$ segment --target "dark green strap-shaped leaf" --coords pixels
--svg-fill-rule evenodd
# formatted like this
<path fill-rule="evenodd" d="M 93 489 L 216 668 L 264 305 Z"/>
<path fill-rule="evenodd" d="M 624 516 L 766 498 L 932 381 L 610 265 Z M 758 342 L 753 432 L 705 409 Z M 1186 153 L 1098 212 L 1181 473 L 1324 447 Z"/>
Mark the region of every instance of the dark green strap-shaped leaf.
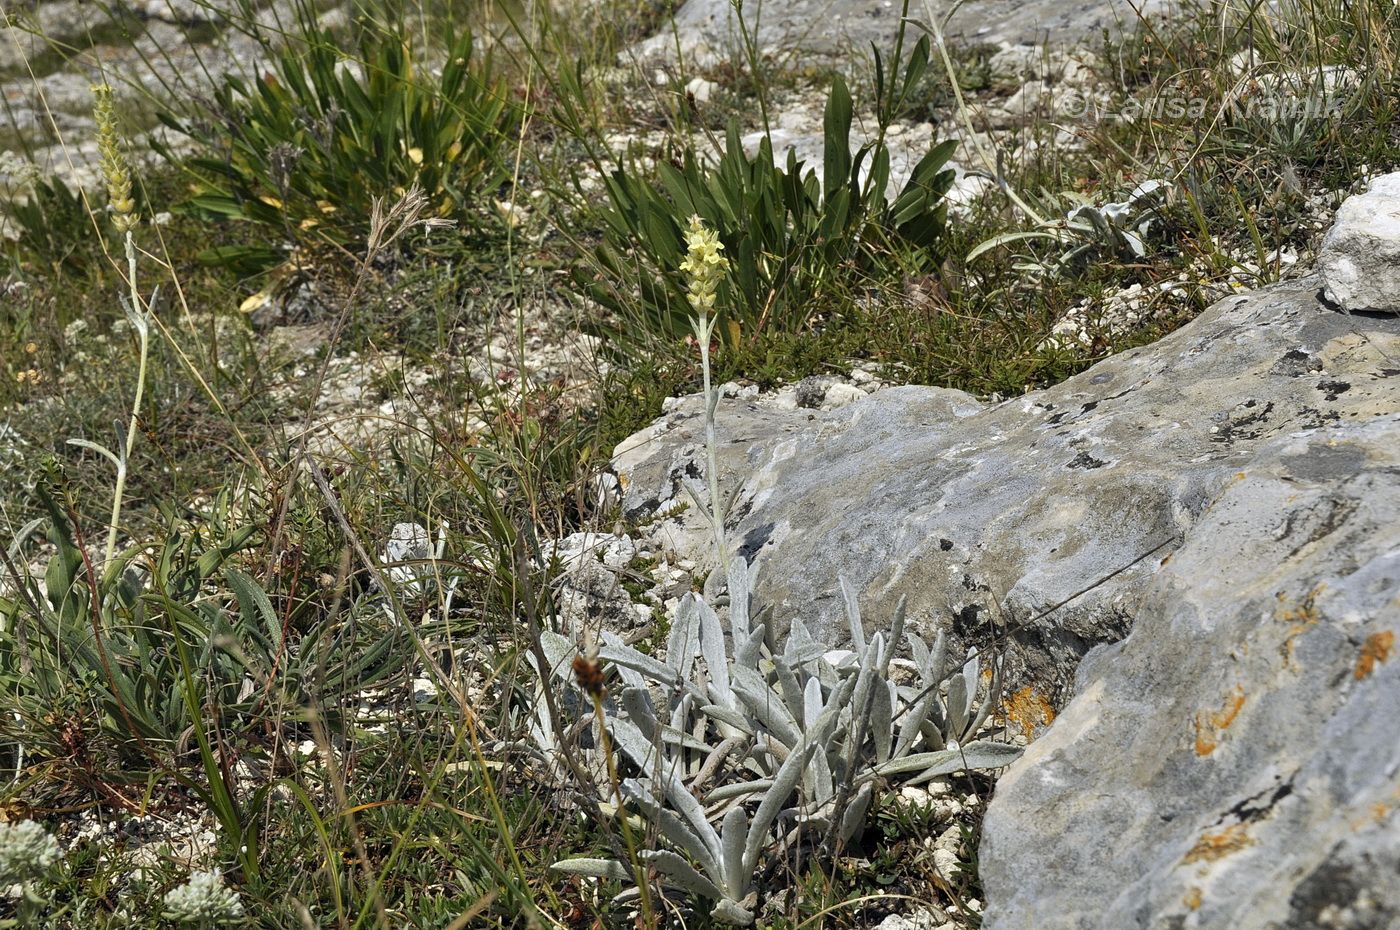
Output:
<path fill-rule="evenodd" d="M 833 79 L 824 114 L 824 139 L 823 186 L 828 196 L 847 183 L 851 167 L 850 136 L 853 114 L 852 100 L 844 80 L 838 75 Z"/>
<path fill-rule="evenodd" d="M 238 570 L 230 567 L 225 569 L 224 575 L 227 582 L 234 593 L 245 621 L 260 621 L 263 625 L 267 642 L 278 647 L 283 643 L 282 628 L 270 599 L 261 586 L 253 578 Z"/>

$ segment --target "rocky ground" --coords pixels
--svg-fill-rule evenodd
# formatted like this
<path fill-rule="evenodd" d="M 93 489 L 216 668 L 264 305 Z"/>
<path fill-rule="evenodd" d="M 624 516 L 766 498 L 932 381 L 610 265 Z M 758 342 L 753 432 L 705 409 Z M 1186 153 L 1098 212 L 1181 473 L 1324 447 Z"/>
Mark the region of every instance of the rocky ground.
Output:
<path fill-rule="evenodd" d="M 1347 190 L 1315 192 L 1308 231 L 1332 228 L 1319 258 L 1302 250 L 1234 254 L 1236 274 L 1223 282 L 1199 264 L 1154 287 L 1133 282 L 1077 304 L 1046 339 L 1082 344 L 1172 318 L 1205 294 L 1214 305 L 1169 337 L 1114 355 L 1060 384 L 1011 397 L 896 384 L 890 370 L 871 362 L 765 389 L 745 380 L 723 385 L 718 411 L 720 487 L 734 491 L 729 536 L 758 568 L 758 595 L 784 624 L 799 616 L 834 647 L 843 639 L 838 578 L 851 582 L 870 618 L 884 618 L 906 597 L 913 628 L 1003 655 L 1009 686 L 997 726 L 1029 750 L 987 791 L 953 778 L 898 792 L 889 805 L 931 825 L 915 855 L 951 884 L 973 853 L 965 838 L 979 828 L 982 891 L 953 907 L 908 908 L 868 922 L 885 930 L 1194 928 L 1384 930 L 1400 926 L 1397 731 L 1396 584 L 1400 343 L 1400 181 L 1387 174 L 1332 215 Z M 544 286 L 513 314 L 490 314 L 459 331 L 431 360 L 378 344 L 326 354 L 337 327 L 312 281 L 271 297 L 248 321 L 222 318 L 227 345 L 250 339 L 276 379 L 268 391 L 285 435 L 310 425 L 309 448 L 326 461 L 367 462 L 451 413 L 471 436 L 485 433 L 493 416 L 545 391 L 565 409 L 582 409 L 610 368 L 605 346 Z M 208 89 L 207 80 L 257 65 L 264 51 L 211 6 L 159 0 L 122 9 L 125 34 L 82 4 L 56 0 L 21 11 L 0 42 L 9 148 L 29 154 L 39 170 L 83 187 L 94 183 L 88 83 L 121 74 L 128 106 Z M 616 524 L 544 541 L 542 558 L 557 570 L 555 598 L 565 632 L 613 630 L 630 642 L 656 641 L 681 599 L 711 573 L 711 534 L 684 486 L 704 469 L 702 400 L 671 397 L 660 420 L 620 444 L 594 489 Z M 1049 137 L 1014 139 L 1019 126 L 1083 115 L 1104 97 L 1105 65 L 1081 41 L 1134 12 L 1121 4 L 961 3 L 943 30 L 950 41 L 988 43 L 987 81 L 957 110 L 891 127 L 893 189 L 934 139 L 960 140 L 952 213 L 967 216 L 998 198 L 999 161 L 1082 144 L 1071 118 Z M 764 5 L 756 41 L 774 54 L 840 54 L 892 36 L 898 10 L 887 2 L 788 0 Z M 664 86 L 681 64 L 704 72 L 686 85 L 699 104 L 728 91 L 722 69 L 736 38 L 730 3 L 687 0 L 669 31 L 632 50 Z M 210 864 L 209 818 L 138 816 L 117 829 L 121 846 Z M 774 157 L 821 161 L 824 93 L 797 86 L 775 98 Z M 429 529 L 403 524 L 382 534 L 381 562 L 436 561 Z M 608 139 L 616 151 L 663 159 L 665 134 L 627 129 Z M 489 386 L 492 402 L 461 410 L 445 383 Z M 76 845 L 114 828 L 82 819 L 61 839 Z M 0 425 L 0 460 L 26 456 L 25 440 Z M 20 188 L 35 170 L 10 158 L 0 184 Z M 414 679 L 413 700 L 432 701 L 439 688 L 427 672 Z M 1248 282 L 1271 262 L 1286 281 L 1260 290 Z M 80 50 L 63 62 L 33 33 Z M 288 10 L 274 3 L 258 14 L 271 25 Z M 322 24 L 336 29 L 348 14 L 328 8 Z M 750 151 L 762 134 L 746 124 Z"/>

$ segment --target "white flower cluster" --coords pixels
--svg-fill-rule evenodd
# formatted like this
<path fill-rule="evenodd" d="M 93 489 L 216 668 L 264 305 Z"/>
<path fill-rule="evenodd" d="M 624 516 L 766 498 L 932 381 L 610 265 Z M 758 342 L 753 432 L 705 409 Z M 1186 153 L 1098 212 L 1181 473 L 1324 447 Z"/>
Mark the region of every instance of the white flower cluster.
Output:
<path fill-rule="evenodd" d="M 0 884 L 6 885 L 25 882 L 41 876 L 62 856 L 56 839 L 39 824 L 29 820 L 13 823 L 0 823 Z"/>
<path fill-rule="evenodd" d="M 244 912 L 236 892 L 224 885 L 221 874 L 217 870 L 209 872 L 194 872 L 188 882 L 171 890 L 164 895 L 165 917 L 180 923 L 195 924 L 215 924 L 240 918 Z"/>

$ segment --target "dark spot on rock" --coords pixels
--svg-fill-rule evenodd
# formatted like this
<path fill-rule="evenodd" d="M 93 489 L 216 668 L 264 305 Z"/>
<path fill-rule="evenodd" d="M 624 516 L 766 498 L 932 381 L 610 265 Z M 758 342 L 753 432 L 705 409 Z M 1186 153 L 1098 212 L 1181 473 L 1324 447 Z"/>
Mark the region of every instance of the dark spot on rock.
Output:
<path fill-rule="evenodd" d="M 1300 425 L 1308 429 L 1315 429 L 1335 423 L 1341 419 L 1341 414 L 1334 410 L 1323 410 L 1316 408 L 1305 406 L 1299 410 L 1296 420 Z"/>
<path fill-rule="evenodd" d="M 953 630 L 960 635 L 968 636 L 982 631 L 984 626 L 979 620 L 982 608 L 977 604 L 968 604 L 955 611 L 953 617 Z"/>
<path fill-rule="evenodd" d="M 1231 817 L 1240 822 L 1256 822 L 1267 816 L 1279 802 L 1293 793 L 1292 781 L 1285 781 L 1272 789 L 1269 789 L 1242 800 L 1230 808 L 1216 823 L 1221 824 Z"/>
<path fill-rule="evenodd" d="M 746 533 L 738 548 L 738 552 L 748 561 L 752 561 L 757 553 L 770 540 L 775 527 L 775 523 L 769 522 Z"/>
<path fill-rule="evenodd" d="M 954 547 L 953 541 L 941 537 L 938 544 L 941 551 L 951 551 Z"/>
<path fill-rule="evenodd" d="M 1091 383 L 1096 384 L 1101 384 L 1106 383 L 1112 380 L 1114 376 L 1112 373 L 1104 373 L 1097 375 L 1090 379 Z"/>
<path fill-rule="evenodd" d="M 1066 467 L 1072 469 L 1096 469 L 1104 466 L 1108 463 L 1096 458 L 1086 451 L 1081 451 Z"/>
<path fill-rule="evenodd" d="M 740 522 L 748 516 L 752 510 L 753 502 L 752 498 L 744 498 L 735 509 L 726 515 L 726 519 L 735 523 Z"/>
<path fill-rule="evenodd" d="M 1391 920 L 1397 916 L 1392 909 L 1368 892 L 1369 878 L 1358 879 L 1354 864 L 1345 861 L 1339 849 L 1335 847 L 1322 857 L 1321 865 L 1295 886 L 1289 898 L 1290 913 L 1280 930 L 1314 930 L 1324 926 L 1367 928 L 1380 928 L 1392 926 Z M 1380 875 L 1385 867 L 1364 853 L 1360 855 L 1363 876 Z M 1336 918 L 1345 915 L 1346 923 L 1338 923 Z"/>
<path fill-rule="evenodd" d="M 1323 367 L 1320 361 L 1311 354 L 1300 348 L 1295 348 L 1285 353 L 1274 365 L 1271 370 L 1272 374 L 1287 377 L 1299 377 L 1308 373 L 1320 371 Z"/>
<path fill-rule="evenodd" d="M 1097 401 L 1091 401 L 1082 405 L 1080 413 L 1086 413 L 1095 410 L 1100 403 Z"/>
<path fill-rule="evenodd" d="M 1351 384 L 1347 382 L 1338 380 L 1324 381 L 1319 383 L 1318 389 L 1323 392 L 1327 400 L 1334 401 L 1342 394 L 1351 389 Z"/>
<path fill-rule="evenodd" d="M 1057 425 L 1061 423 L 1067 415 L 1067 412 L 1061 411 L 1048 419 L 1047 423 L 1051 425 Z"/>
<path fill-rule="evenodd" d="M 1334 446 L 1318 442 L 1309 446 L 1304 454 L 1284 457 L 1283 462 L 1288 474 L 1301 480 L 1335 482 L 1345 481 L 1357 474 L 1365 467 L 1368 460 L 1365 452 L 1355 447 L 1339 445 Z"/>
<path fill-rule="evenodd" d="M 1249 399 L 1236 406 L 1233 410 L 1216 414 L 1212 419 L 1218 424 L 1212 439 L 1216 442 L 1232 442 L 1239 439 L 1257 439 L 1265 433 L 1264 427 L 1274 407 L 1271 401 L 1260 407 L 1258 401 Z"/>

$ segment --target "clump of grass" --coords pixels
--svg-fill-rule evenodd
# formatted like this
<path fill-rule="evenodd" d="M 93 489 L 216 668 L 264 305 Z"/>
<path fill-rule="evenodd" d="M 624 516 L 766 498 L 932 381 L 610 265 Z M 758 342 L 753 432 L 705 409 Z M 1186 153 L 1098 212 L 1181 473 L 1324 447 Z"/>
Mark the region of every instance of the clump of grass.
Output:
<path fill-rule="evenodd" d="M 407 32 L 365 30 L 355 57 L 344 55 L 331 35 L 308 26 L 299 41 L 279 54 L 272 70 L 250 85 L 230 76 L 217 91 L 211 109 L 199 121 L 162 114 L 167 124 L 198 142 L 210 154 L 178 162 L 190 171 L 198 192 L 182 206 L 210 219 L 230 219 L 257 224 L 286 244 L 214 248 L 204 258 L 245 272 L 263 270 L 285 261 L 296 248 L 324 252 L 328 246 L 362 255 L 373 225 L 374 201 L 393 200 L 411 188 L 423 191 L 431 215 L 477 228 L 483 224 L 482 202 L 507 179 L 507 146 L 521 119 L 517 108 L 494 77 L 491 56 L 479 53 L 470 32 L 446 36 L 444 62 L 438 70 L 414 50 Z"/>
<path fill-rule="evenodd" d="M 658 188 L 624 165 L 607 178 L 608 206 L 603 214 L 604 240 L 595 253 L 595 268 L 581 270 L 576 279 L 585 293 L 617 312 L 624 325 L 619 335 L 634 342 L 673 339 L 684 332 L 689 308 L 681 266 L 684 248 L 683 232 L 691 216 L 698 216 L 724 241 L 731 266 L 722 288 L 731 309 L 724 331 L 731 345 L 773 332 L 803 332 L 829 295 L 847 295 L 841 280 L 854 277 L 883 283 L 936 264 L 947 212 L 941 200 L 954 178 L 944 167 L 953 150 L 952 143 L 935 147 L 920 160 L 897 198 L 888 201 L 889 153 L 881 134 L 853 155 L 848 147 L 854 106 L 842 78 L 833 82 L 826 110 L 826 149 L 821 175 L 790 157 L 785 168 L 775 166 L 771 143 L 765 137 L 752 157 L 744 152 L 736 125 L 731 125 L 719 163 L 709 168 L 693 150 L 685 153 L 681 166 L 658 165 L 662 184 Z M 900 78 L 907 88 L 928 66 L 927 42 L 917 47 Z"/>

